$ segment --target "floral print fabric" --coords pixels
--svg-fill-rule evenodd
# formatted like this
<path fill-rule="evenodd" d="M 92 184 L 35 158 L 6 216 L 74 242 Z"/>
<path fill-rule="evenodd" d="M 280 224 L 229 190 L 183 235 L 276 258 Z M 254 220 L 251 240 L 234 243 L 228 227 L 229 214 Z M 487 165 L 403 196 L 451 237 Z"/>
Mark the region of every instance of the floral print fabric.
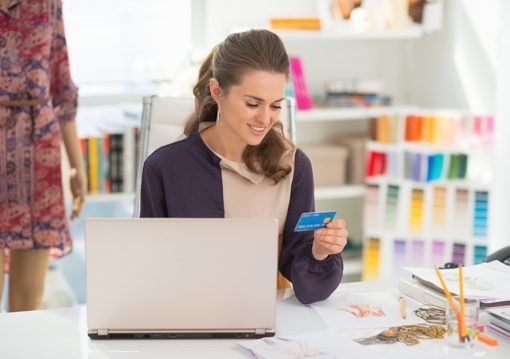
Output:
<path fill-rule="evenodd" d="M 8 8 L 0 6 L 0 250 L 18 249 L 39 248 L 51 248 L 51 258 L 57 258 L 71 251 L 72 243 L 64 205 L 61 174 L 61 125 L 75 120 L 77 105 L 77 89 L 71 80 L 63 21 L 61 0 L 13 0 Z M 32 98 L 42 103 L 34 106 L 10 106 L 14 100 L 28 100 Z"/>

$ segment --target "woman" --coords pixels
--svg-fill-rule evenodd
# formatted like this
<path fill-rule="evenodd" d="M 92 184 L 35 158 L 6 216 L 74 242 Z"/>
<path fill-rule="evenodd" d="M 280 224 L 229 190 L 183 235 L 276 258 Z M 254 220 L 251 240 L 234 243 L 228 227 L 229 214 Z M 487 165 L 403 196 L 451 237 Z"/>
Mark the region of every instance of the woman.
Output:
<path fill-rule="evenodd" d="M 233 217 L 242 218 L 259 217 L 278 218 L 280 229 L 280 246 L 279 269 L 281 273 L 278 286 L 282 288 L 292 286 L 299 301 L 306 304 L 325 299 L 338 287 L 343 274 L 343 263 L 341 253 L 346 243 L 348 233 L 343 219 L 332 220 L 326 228 L 310 232 L 293 232 L 301 213 L 314 211 L 314 189 L 311 163 L 304 153 L 285 138 L 279 117 L 289 74 L 289 59 L 283 44 L 275 34 L 266 30 L 251 30 L 228 36 L 225 41 L 216 46 L 202 64 L 194 91 L 196 108 L 185 126 L 185 139 L 162 147 L 149 156 L 144 164 L 141 193 L 141 217 Z"/>
<path fill-rule="evenodd" d="M 60 145 L 63 140 L 72 171 L 71 186 L 73 196 L 72 219 L 79 215 L 86 191 L 86 178 L 76 128 L 77 90 L 71 79 L 62 15 L 62 4 L 60 0 L 1 0 L 0 5 L 0 303 L 2 298 L 4 267 L 9 271 L 9 288 L 8 311 L 34 310 L 40 307 L 44 290 L 44 281 L 49 259 L 62 256 L 70 252 L 72 244 L 64 207 L 61 177 L 61 154 Z"/>

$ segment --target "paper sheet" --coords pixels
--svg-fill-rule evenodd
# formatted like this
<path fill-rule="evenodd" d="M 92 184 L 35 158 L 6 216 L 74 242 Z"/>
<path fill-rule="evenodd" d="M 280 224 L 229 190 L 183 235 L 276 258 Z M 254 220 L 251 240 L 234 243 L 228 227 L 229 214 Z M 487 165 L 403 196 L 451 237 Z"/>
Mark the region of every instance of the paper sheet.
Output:
<path fill-rule="evenodd" d="M 303 358 L 310 359 L 338 359 L 342 358 L 357 359 L 357 358 L 370 359 L 383 358 L 382 355 L 345 337 L 338 333 L 333 331 L 321 331 L 285 337 L 266 338 L 253 341 L 243 341 L 238 344 L 244 351 L 256 358 L 263 359 L 299 359 Z"/>
<path fill-rule="evenodd" d="M 399 300 L 386 292 L 368 292 L 336 291 L 326 300 L 315 303 L 311 305 L 316 311 L 324 323 L 331 329 L 351 330 L 356 329 L 387 328 L 392 326 L 424 323 L 423 319 L 416 316 L 413 311 L 419 306 L 414 301 L 406 300 L 406 319 L 403 320 Z"/>

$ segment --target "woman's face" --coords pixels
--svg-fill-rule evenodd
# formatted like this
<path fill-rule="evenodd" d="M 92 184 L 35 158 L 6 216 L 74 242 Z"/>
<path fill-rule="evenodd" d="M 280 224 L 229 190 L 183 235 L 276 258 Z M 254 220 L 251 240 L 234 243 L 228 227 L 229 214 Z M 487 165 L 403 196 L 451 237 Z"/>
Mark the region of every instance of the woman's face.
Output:
<path fill-rule="evenodd" d="M 256 146 L 261 142 L 273 125 L 279 118 L 286 88 L 287 80 L 285 74 L 274 73 L 265 71 L 251 71 L 244 75 L 240 84 L 231 87 L 229 92 L 219 97 L 220 113 L 220 121 L 222 129 L 229 132 L 228 137 L 233 143 Z"/>

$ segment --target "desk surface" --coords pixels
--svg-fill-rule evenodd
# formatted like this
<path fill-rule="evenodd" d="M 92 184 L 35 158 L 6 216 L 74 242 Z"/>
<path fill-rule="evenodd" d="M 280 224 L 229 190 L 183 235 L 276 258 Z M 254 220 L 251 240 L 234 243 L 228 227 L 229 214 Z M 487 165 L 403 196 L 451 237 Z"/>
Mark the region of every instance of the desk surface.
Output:
<path fill-rule="evenodd" d="M 238 340 L 221 339 L 217 340 L 90 340 L 87 335 L 86 316 L 86 306 L 70 308 L 0 314 L 0 358 L 46 358 L 59 359 L 82 358 L 93 359 L 116 358 L 208 358 L 212 359 L 251 358 L 237 347 Z M 290 290 L 278 293 L 281 298 L 277 306 L 277 319 L 276 336 L 283 336 L 313 332 L 328 329 L 317 317 L 313 308 L 300 304 Z M 498 358 L 507 358 L 510 351 L 510 344 L 499 341 L 499 346 L 493 347 L 477 342 L 474 348 L 468 351 L 449 348 L 442 339 L 422 341 L 418 345 L 409 347 L 402 343 L 397 343 L 390 345 L 374 345 L 369 347 L 376 351 L 383 352 L 388 348 L 399 350 L 413 350 L 426 351 L 430 353 L 442 353 L 461 354 L 467 357 Z M 397 287 L 397 280 L 385 281 L 361 282 L 340 284 L 339 290 L 389 290 Z M 377 334 L 380 330 L 342 331 L 351 338 L 359 338 Z M 482 316 L 481 325 L 487 319 Z"/>

